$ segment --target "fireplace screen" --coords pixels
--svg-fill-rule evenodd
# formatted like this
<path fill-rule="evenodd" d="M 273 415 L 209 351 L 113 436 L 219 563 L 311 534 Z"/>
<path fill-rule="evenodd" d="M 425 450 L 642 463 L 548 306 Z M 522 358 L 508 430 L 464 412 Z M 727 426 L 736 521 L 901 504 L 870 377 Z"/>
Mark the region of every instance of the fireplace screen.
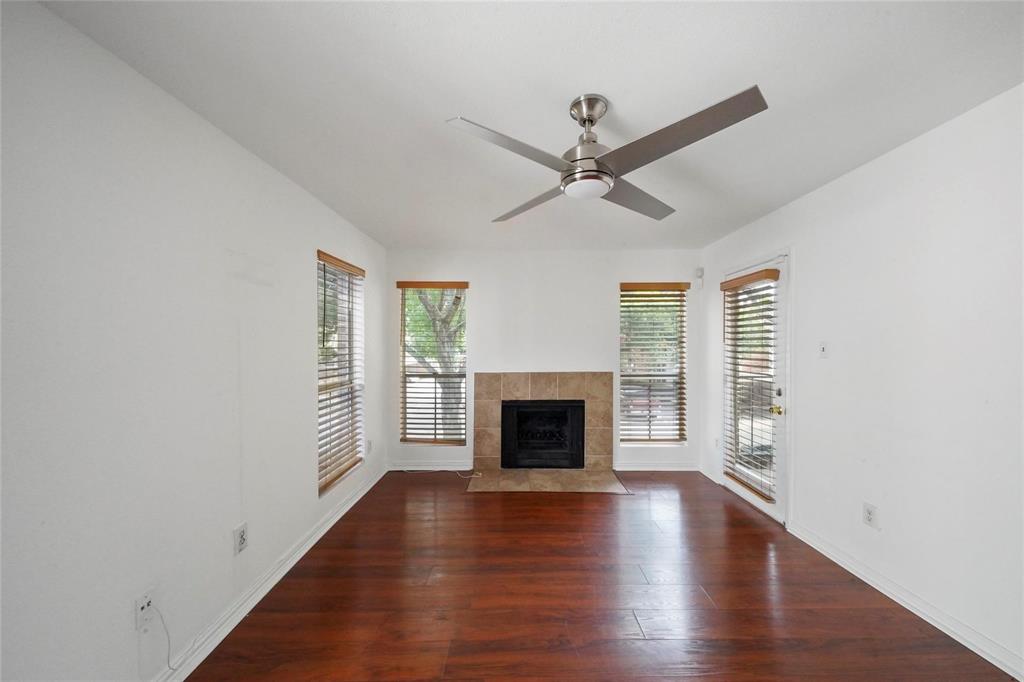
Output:
<path fill-rule="evenodd" d="M 502 468 L 582 468 L 584 463 L 584 400 L 524 400 L 524 401 L 502 401 Z"/>

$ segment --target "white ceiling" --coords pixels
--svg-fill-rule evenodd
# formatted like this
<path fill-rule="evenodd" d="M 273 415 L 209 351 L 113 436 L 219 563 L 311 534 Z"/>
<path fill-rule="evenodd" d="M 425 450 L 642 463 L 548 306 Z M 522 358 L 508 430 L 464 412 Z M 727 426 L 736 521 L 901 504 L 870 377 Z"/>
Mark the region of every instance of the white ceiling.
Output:
<path fill-rule="evenodd" d="M 499 4 L 71 2 L 48 6 L 385 245 L 400 248 L 533 248 L 700 247 L 1022 81 L 1022 3 L 677 3 Z M 761 86 L 769 110 L 629 175 L 629 180 L 678 209 L 659 223 L 606 202 L 561 197 L 504 224 L 491 224 L 492 218 L 557 184 L 557 173 L 446 126 L 445 120 L 459 114 L 558 155 L 573 144 L 580 129 L 567 115 L 568 102 L 582 92 L 600 92 L 612 103 L 598 130 L 602 142 L 614 148 L 755 84 Z"/>

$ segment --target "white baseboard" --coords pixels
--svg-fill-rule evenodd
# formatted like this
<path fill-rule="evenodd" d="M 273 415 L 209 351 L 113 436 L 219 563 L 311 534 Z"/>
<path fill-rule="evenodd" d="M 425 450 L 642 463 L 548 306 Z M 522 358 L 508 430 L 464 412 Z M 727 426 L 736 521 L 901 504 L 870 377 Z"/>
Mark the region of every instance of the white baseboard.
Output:
<path fill-rule="evenodd" d="M 400 471 L 404 470 L 413 471 L 467 471 L 473 468 L 472 463 L 459 460 L 437 460 L 425 462 L 421 461 L 397 462 L 390 462 L 390 471 Z M 634 461 L 613 464 L 613 470 L 620 471 L 700 471 L 696 465 L 688 464 L 667 463 L 663 461 L 658 460 L 654 461 Z"/>
<path fill-rule="evenodd" d="M 287 551 L 208 627 L 197 635 L 188 650 L 178 654 L 174 672 L 167 668 L 153 678 L 153 682 L 163 682 L 171 680 L 183 680 L 196 669 L 199 665 L 246 615 L 277 583 L 312 546 L 361 498 L 388 472 L 381 469 L 376 475 L 371 475 L 365 484 L 350 494 L 322 518 L 315 527 Z"/>
<path fill-rule="evenodd" d="M 467 471 L 473 468 L 472 464 L 459 460 L 443 460 L 424 462 L 420 461 L 410 462 L 391 462 L 390 471 Z M 700 471 L 696 465 L 667 463 L 663 461 L 640 462 L 632 461 L 627 463 L 613 464 L 613 470 L 620 471 Z"/>
<path fill-rule="evenodd" d="M 618 471 L 670 471 L 674 472 L 681 471 L 699 471 L 699 466 L 689 463 L 676 463 L 666 462 L 662 460 L 648 461 L 643 461 L 631 460 L 627 462 L 613 462 L 613 470 Z"/>
<path fill-rule="evenodd" d="M 394 461 L 390 462 L 389 469 L 392 471 L 401 471 L 405 470 L 414 471 L 431 471 L 435 470 L 444 471 L 467 471 L 473 469 L 473 463 L 460 459 L 455 460 L 435 460 L 425 461 L 421 460 L 411 461 Z"/>
<path fill-rule="evenodd" d="M 473 468 L 472 463 L 459 460 L 440 460 L 425 462 L 421 461 L 397 462 L 391 462 L 390 471 L 400 471 L 404 470 L 413 471 L 467 471 Z M 686 464 L 667 463 L 663 461 L 632 461 L 625 463 L 613 463 L 613 470 L 620 471 L 700 471 L 696 465 Z"/>
<path fill-rule="evenodd" d="M 864 581 L 984 658 L 1019 680 L 1024 679 L 1024 659 L 1020 656 L 900 585 L 882 575 L 806 528 L 791 522 L 787 527 L 789 532 Z"/>

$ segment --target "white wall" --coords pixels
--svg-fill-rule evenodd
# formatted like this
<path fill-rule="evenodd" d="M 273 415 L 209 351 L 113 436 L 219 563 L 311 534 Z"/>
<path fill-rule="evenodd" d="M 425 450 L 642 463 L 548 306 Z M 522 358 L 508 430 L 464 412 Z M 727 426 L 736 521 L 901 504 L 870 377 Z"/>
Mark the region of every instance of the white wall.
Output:
<path fill-rule="evenodd" d="M 317 496 L 315 399 L 316 249 L 321 248 L 367 268 L 367 424 L 369 437 L 384 446 L 384 363 L 394 364 L 384 322 L 389 290 L 384 249 L 164 92 L 37 4 L 3 4 L 3 507 L 3 674 L 10 679 L 122 679 L 151 677 L 163 668 L 164 642 L 158 627 L 139 641 L 133 622 L 133 598 L 155 583 L 176 654 L 186 649 L 292 549 L 385 469 L 384 448 L 321 499 Z M 245 519 L 252 543 L 238 558 L 232 554 L 231 529 Z"/>
<path fill-rule="evenodd" d="M 678 448 L 616 448 L 616 468 L 702 468 L 717 479 L 721 460 L 712 443 L 721 433 L 720 276 L 765 255 L 791 250 L 791 529 L 1020 676 L 1022 665 L 1022 379 L 1021 88 L 1011 91 L 710 246 L 703 252 L 394 252 L 386 259 L 381 247 L 156 87 L 36 4 L 3 6 L 3 507 L 3 675 L 10 678 L 146 678 L 162 669 L 163 641 L 158 629 L 140 639 L 133 629 L 132 599 L 155 583 L 176 654 L 188 649 L 305 540 L 390 466 L 469 466 L 472 448 L 398 446 L 398 279 L 469 279 L 469 371 L 618 370 L 618 281 L 692 279 L 697 265 L 707 267 L 706 289 L 689 294 L 689 444 Z M 376 445 L 367 463 L 321 500 L 315 490 L 314 249 L 324 249 L 367 268 L 368 433 Z M 231 528 L 248 520 L 253 544 L 236 559 L 230 549 Z M 859 521 L 863 500 L 879 506 L 883 530 L 874 532 Z M 815 357 L 820 339 L 831 344 L 827 361 Z"/>
<path fill-rule="evenodd" d="M 1020 676 L 1022 645 L 1022 350 L 1022 177 L 1021 164 L 1022 90 L 1019 86 L 713 244 L 704 251 L 709 294 L 726 273 L 773 253 L 790 250 L 791 353 L 790 433 L 792 474 L 790 529 Z M 702 451 L 704 471 L 720 481 L 721 457 L 713 442 L 721 436 L 721 354 L 715 350 L 707 354 Z M 708 298 L 698 327 L 709 349 L 721 348 L 721 302 Z M 879 506 L 882 531 L 872 530 L 860 520 L 864 500 Z M 817 342 L 829 343 L 829 358 L 817 359 Z"/>
<path fill-rule="evenodd" d="M 472 425 L 472 373 L 482 371 L 615 371 L 617 391 L 619 321 L 618 302 L 620 281 L 692 281 L 698 257 L 693 251 L 579 251 L 540 251 L 388 252 L 392 287 L 397 280 L 468 280 L 470 284 L 467 300 L 467 369 L 469 376 L 469 421 Z M 389 404 L 388 447 L 394 468 L 427 467 L 470 468 L 472 460 L 472 434 L 470 429 L 467 447 L 410 445 L 398 444 L 398 349 L 400 294 L 392 288 L 390 325 L 395 342 L 395 362 L 389 365 L 392 392 Z M 698 465 L 697 447 L 691 445 L 700 431 L 699 405 L 689 404 L 689 442 L 680 446 L 619 446 L 616 420 L 614 466 L 620 469 L 695 469 Z M 699 372 L 699 363 L 689 363 L 688 379 L 692 381 Z M 515 230 L 514 224 L 481 228 Z M 691 302 L 688 312 L 692 317 L 696 308 Z M 700 352 L 691 346 L 690 354 Z"/>

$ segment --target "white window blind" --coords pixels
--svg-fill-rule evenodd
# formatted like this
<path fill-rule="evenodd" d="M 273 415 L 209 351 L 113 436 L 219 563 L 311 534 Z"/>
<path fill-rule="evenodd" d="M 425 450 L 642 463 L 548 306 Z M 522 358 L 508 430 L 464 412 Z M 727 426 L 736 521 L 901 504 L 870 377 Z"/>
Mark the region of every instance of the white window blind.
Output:
<path fill-rule="evenodd" d="M 401 384 L 400 435 L 403 442 L 462 445 L 466 443 L 466 308 L 467 282 L 397 282 L 401 291 Z"/>
<path fill-rule="evenodd" d="M 620 442 L 676 442 L 685 440 L 685 336 L 687 283 L 622 283 L 620 287 Z"/>
<path fill-rule="evenodd" d="M 364 383 L 363 350 L 363 296 L 365 271 L 322 251 L 318 252 L 318 487 L 321 493 L 361 461 L 363 453 L 363 405 Z"/>
<path fill-rule="evenodd" d="M 771 408 L 773 404 L 777 366 L 777 286 L 780 270 L 768 268 L 721 283 L 724 301 L 724 369 L 725 375 L 724 398 L 724 473 L 767 500 L 773 501 L 776 493 L 775 464 L 775 425 Z"/>

